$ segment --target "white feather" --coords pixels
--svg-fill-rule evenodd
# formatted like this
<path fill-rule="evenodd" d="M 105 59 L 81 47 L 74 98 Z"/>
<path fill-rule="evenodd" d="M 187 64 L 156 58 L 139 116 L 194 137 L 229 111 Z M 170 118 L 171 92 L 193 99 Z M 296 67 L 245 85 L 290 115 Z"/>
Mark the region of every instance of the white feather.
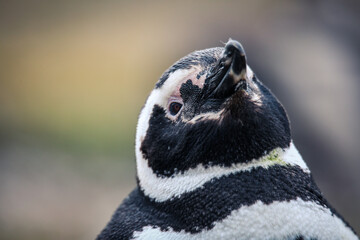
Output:
<path fill-rule="evenodd" d="M 148 226 L 133 234 L 133 239 L 142 240 L 148 240 L 152 239 L 163 240 L 210 240 L 214 239 L 231 240 L 270 240 L 274 239 L 281 240 L 286 240 L 290 237 L 301 236 L 305 239 L 314 238 L 320 240 L 354 240 L 358 239 L 350 229 L 337 217 L 331 213 L 329 209 L 323 207 L 313 202 L 304 201 L 300 199 L 284 202 L 274 202 L 268 205 L 260 201 L 250 206 L 243 206 L 239 209 L 234 211 L 227 217 L 221 221 L 215 222 L 215 226 L 209 230 L 204 230 L 195 234 L 186 233 L 185 231 L 177 232 L 170 228 L 166 231 L 161 231 L 158 227 Z"/>
<path fill-rule="evenodd" d="M 172 198 L 177 197 L 184 193 L 196 190 L 212 179 L 244 171 L 250 171 L 255 168 L 261 167 L 265 168 L 277 164 L 288 164 L 294 166 L 298 166 L 302 168 L 304 172 L 310 172 L 298 151 L 293 143 L 291 143 L 290 147 L 284 151 L 280 149 L 275 150 L 278 155 L 279 161 L 269 160 L 267 155 L 259 159 L 255 159 L 250 162 L 234 164 L 230 167 L 214 166 L 205 168 L 201 163 L 197 167 L 188 170 L 183 173 L 178 173 L 170 178 L 166 178 L 158 177 L 148 165 L 146 160 L 143 157 L 138 148 L 137 149 L 137 166 L 139 185 L 146 195 L 154 199 L 159 202 L 163 202 Z"/>

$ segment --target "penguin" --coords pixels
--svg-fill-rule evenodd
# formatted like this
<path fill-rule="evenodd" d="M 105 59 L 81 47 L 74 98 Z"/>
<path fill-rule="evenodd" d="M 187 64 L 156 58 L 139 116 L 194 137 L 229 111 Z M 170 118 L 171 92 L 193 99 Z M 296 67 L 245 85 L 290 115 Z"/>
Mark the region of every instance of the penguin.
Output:
<path fill-rule="evenodd" d="M 267 87 L 259 80 L 248 65 L 244 49 L 238 41 L 230 39 L 225 46 L 196 51 L 182 58 L 164 72 L 147 99 L 138 119 L 135 148 L 137 171 L 137 186 L 120 205 L 107 225 L 98 236 L 98 240 L 119 239 L 208 240 L 217 239 L 230 240 L 234 239 L 245 240 L 354 240 L 359 238 L 351 227 L 330 205 L 314 182 L 310 171 L 292 141 L 288 116 L 283 106 Z"/>

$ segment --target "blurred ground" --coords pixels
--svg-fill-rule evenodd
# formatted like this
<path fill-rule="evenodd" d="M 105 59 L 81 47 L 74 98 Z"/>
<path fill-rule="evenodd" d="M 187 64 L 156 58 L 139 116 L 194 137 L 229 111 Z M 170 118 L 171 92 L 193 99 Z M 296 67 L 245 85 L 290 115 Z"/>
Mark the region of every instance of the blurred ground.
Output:
<path fill-rule="evenodd" d="M 135 184 L 135 164 L 133 146 L 137 116 L 148 94 L 163 71 L 179 58 L 194 50 L 218 46 L 230 37 L 241 41 L 247 52 L 249 63 L 258 76 L 282 101 L 290 116 L 294 141 L 313 172 L 314 178 L 332 205 L 360 232 L 360 160 L 360 130 L 358 126 L 360 118 L 359 70 L 360 56 L 360 5 L 358 1 L 165 1 L 149 2 L 123 1 L 0 1 L 0 239 L 93 239 L 104 226 L 115 209 Z"/>

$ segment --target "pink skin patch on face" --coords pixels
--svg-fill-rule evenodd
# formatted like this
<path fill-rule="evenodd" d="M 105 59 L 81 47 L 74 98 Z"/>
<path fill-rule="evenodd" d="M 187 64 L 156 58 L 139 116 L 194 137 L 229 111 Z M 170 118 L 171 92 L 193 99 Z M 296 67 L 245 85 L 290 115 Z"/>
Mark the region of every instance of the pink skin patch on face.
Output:
<path fill-rule="evenodd" d="M 180 89 L 183 83 L 184 83 L 189 80 L 191 80 L 193 84 L 198 86 L 199 88 L 203 88 L 206 76 L 206 74 L 202 74 L 198 79 L 197 77 L 202 70 L 197 67 L 192 67 L 194 68 L 189 69 L 189 73 L 178 82 L 175 89 L 168 99 L 167 109 L 169 109 L 171 103 L 176 102 L 182 104 L 183 104 L 183 100 L 180 93 Z M 174 116 L 170 115 L 168 116 L 172 119 L 175 119 L 176 115 Z"/>
<path fill-rule="evenodd" d="M 199 88 L 203 88 L 206 74 L 201 75 L 199 79 L 197 77 L 198 75 L 201 71 L 202 70 L 195 67 L 189 70 L 189 74 L 179 81 L 174 91 L 171 95 L 169 99 L 169 102 L 171 102 L 171 100 L 181 100 L 182 103 L 182 101 L 180 91 L 181 85 L 186 82 L 186 81 L 191 80 L 193 84 L 198 86 Z"/>

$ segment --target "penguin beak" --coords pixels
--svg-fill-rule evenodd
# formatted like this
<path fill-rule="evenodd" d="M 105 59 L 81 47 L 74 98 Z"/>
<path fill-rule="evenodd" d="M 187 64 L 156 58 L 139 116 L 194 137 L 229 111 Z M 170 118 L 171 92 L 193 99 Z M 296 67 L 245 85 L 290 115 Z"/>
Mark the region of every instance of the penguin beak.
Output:
<path fill-rule="evenodd" d="M 245 52 L 241 44 L 237 41 L 231 39 L 226 43 L 224 51 L 219 61 L 219 65 L 215 69 L 215 71 L 211 78 L 209 82 L 210 86 L 210 89 L 213 89 L 209 97 L 220 98 L 225 98 L 231 95 L 240 89 L 246 90 L 247 86 L 246 79 L 246 68 L 247 68 Z"/>

